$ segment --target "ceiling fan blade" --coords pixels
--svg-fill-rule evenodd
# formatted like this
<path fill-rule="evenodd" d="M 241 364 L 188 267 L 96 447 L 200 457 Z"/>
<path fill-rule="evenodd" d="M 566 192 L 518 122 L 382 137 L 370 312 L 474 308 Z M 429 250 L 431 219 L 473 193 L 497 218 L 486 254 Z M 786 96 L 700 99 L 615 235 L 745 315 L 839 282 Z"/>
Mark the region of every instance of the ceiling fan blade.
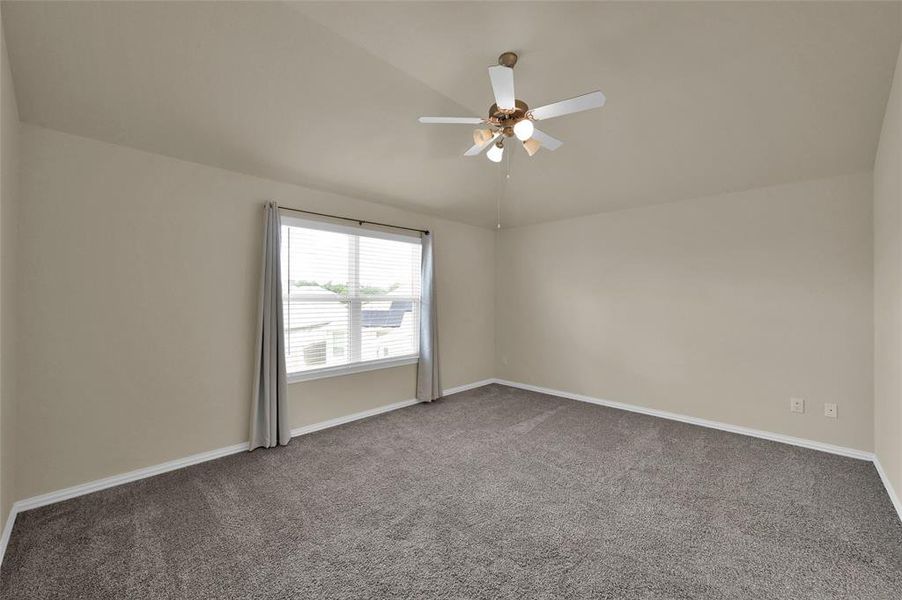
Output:
<path fill-rule="evenodd" d="M 563 143 L 563 142 L 535 128 L 531 139 L 537 140 L 541 146 L 549 150 L 553 151 L 560 147 Z"/>
<path fill-rule="evenodd" d="M 512 68 L 500 65 L 489 67 L 489 73 L 497 107 L 500 109 L 510 110 L 515 108 L 515 97 L 513 71 Z"/>
<path fill-rule="evenodd" d="M 604 105 L 606 100 L 604 94 L 600 91 L 596 91 L 584 95 L 539 107 L 531 110 L 530 114 L 534 120 L 542 120 L 574 113 L 596 108 L 600 108 Z"/>
<path fill-rule="evenodd" d="M 530 157 L 531 157 L 537 153 L 541 147 L 540 143 L 535 137 L 531 137 L 531 138 L 523 142 L 523 146 L 527 152 Z"/>
<path fill-rule="evenodd" d="M 484 119 L 477 117 L 420 117 L 418 122 L 429 124 L 459 124 L 476 125 L 484 123 Z"/>
<path fill-rule="evenodd" d="M 485 149 L 491 145 L 502 134 L 498 132 L 486 141 L 482 143 L 478 143 L 473 146 L 464 153 L 464 156 L 475 156 L 481 153 Z"/>

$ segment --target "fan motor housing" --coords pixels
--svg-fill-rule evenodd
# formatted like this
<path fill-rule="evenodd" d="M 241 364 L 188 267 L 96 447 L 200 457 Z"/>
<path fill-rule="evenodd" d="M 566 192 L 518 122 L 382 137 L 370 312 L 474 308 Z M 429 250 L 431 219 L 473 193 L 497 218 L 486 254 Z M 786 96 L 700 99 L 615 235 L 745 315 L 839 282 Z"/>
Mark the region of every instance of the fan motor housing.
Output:
<path fill-rule="evenodd" d="M 504 135 L 508 137 L 513 135 L 512 127 L 519 121 L 527 117 L 527 113 L 529 109 L 528 104 L 516 98 L 515 103 L 515 108 L 510 110 L 498 108 L 497 104 L 493 104 L 489 110 L 489 116 L 487 122 L 501 129 Z"/>

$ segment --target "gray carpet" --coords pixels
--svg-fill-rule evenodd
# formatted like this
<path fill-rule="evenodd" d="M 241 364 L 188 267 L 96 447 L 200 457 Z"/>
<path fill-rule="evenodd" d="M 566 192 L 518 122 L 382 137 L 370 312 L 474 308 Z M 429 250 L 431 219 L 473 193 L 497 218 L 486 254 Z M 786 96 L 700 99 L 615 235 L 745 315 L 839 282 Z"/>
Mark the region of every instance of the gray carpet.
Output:
<path fill-rule="evenodd" d="M 189 599 L 435 598 L 798 599 L 899 599 L 902 595 L 902 527 L 871 463 L 495 385 L 294 439 L 289 447 L 233 456 L 20 514 L 0 574 L 0 596 L 5 599 Z"/>

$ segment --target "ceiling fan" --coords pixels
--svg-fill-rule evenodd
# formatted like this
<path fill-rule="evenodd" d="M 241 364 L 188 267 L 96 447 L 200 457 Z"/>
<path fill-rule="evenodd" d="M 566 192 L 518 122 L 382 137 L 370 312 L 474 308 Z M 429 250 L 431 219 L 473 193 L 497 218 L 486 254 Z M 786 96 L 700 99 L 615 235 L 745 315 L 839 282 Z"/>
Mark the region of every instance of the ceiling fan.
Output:
<path fill-rule="evenodd" d="M 513 70 L 519 56 L 513 52 L 505 52 L 499 56 L 498 65 L 489 67 L 489 75 L 496 102 L 489 108 L 488 118 L 472 117 L 420 117 L 418 122 L 430 124 L 460 124 L 489 126 L 476 129 L 473 134 L 474 144 L 463 156 L 476 156 L 491 146 L 485 156 L 492 162 L 501 162 L 503 155 L 505 138 L 517 137 L 531 158 L 542 147 L 553 151 L 560 147 L 563 142 L 535 128 L 533 122 L 601 107 L 605 104 L 605 96 L 601 91 L 597 91 L 532 109 L 524 102 L 515 97 Z"/>

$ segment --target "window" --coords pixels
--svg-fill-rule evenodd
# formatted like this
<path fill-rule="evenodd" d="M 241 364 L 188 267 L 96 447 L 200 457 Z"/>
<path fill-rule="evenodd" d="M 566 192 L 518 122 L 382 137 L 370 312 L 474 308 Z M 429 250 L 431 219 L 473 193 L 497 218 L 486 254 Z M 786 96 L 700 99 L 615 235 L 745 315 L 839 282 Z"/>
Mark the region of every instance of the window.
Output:
<path fill-rule="evenodd" d="M 421 243 L 418 237 L 346 226 L 282 215 L 281 248 L 283 306 L 287 370 L 290 382 L 416 362 L 418 354 L 419 328 Z"/>

